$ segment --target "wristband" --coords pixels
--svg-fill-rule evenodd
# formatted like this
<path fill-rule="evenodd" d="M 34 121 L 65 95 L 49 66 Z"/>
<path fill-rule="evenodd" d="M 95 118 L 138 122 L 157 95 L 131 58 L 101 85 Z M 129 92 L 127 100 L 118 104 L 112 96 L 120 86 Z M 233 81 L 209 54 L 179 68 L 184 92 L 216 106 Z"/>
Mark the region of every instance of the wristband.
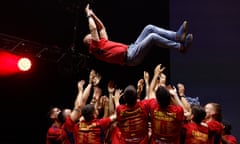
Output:
<path fill-rule="evenodd" d="M 93 17 L 92 16 L 92 15 L 88 15 L 87 18 Z"/>

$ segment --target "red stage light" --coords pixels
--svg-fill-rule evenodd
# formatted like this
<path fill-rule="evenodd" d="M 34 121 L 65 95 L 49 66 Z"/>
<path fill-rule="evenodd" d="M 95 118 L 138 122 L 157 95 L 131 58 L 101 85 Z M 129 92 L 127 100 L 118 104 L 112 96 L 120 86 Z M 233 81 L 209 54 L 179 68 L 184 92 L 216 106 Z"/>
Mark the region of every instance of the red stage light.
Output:
<path fill-rule="evenodd" d="M 5 76 L 12 75 L 18 73 L 22 71 L 25 71 L 23 72 L 30 70 L 31 66 L 32 68 L 32 64 L 31 60 L 25 57 L 22 57 L 12 53 L 5 51 L 0 50 L 0 76 Z"/>
<path fill-rule="evenodd" d="M 23 57 L 24 58 L 20 58 L 18 61 L 18 65 L 17 63 L 19 70 L 23 71 L 27 71 L 30 70 L 30 69 L 32 65 L 31 60 L 29 58 Z"/>

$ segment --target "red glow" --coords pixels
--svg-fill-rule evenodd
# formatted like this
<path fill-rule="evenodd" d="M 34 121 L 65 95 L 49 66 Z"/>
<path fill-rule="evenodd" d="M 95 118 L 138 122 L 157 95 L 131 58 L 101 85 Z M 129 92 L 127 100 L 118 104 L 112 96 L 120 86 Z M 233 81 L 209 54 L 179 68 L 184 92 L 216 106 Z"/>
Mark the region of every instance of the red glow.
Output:
<path fill-rule="evenodd" d="M 9 52 L 3 51 L 0 50 L 0 76 L 6 76 L 15 74 L 20 72 L 20 70 L 18 66 L 18 63 L 21 57 L 16 55 Z M 29 68 L 31 67 L 31 64 L 30 67 L 29 66 L 27 61 L 25 61 L 23 65 L 22 63 L 21 66 L 25 68 L 26 71 L 26 68 Z"/>

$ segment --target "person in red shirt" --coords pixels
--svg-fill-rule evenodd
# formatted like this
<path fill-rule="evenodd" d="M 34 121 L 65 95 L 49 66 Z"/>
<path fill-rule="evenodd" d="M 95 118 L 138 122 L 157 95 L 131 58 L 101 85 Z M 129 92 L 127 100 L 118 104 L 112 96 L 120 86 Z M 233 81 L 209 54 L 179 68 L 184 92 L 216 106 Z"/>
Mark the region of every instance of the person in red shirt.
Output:
<path fill-rule="evenodd" d="M 181 134 L 181 144 L 206 144 L 208 140 L 208 128 L 200 123 L 204 120 L 204 119 L 206 115 L 205 109 L 202 106 L 198 105 L 191 105 L 191 114 L 190 118 L 191 120 L 187 122 L 183 125 L 183 128 Z"/>
<path fill-rule="evenodd" d="M 66 131 L 62 128 L 63 123 L 58 119 L 58 116 L 61 111 L 58 107 L 54 107 L 50 109 L 48 113 L 49 115 L 50 120 L 51 118 L 52 123 L 50 127 L 48 129 L 46 136 L 46 144 L 65 144 L 65 143 L 67 144 L 68 138 Z"/>
<path fill-rule="evenodd" d="M 83 108 L 86 103 L 91 91 L 92 85 L 97 85 L 101 78 L 94 70 L 91 70 L 90 74 L 89 75 L 89 82 L 85 89 L 83 91 L 83 87 L 85 83 L 84 79 L 78 82 L 78 93 L 74 103 L 74 107 L 73 110 L 66 108 L 61 111 L 59 108 L 52 108 L 49 113 L 50 118 L 54 121 L 53 122 L 50 128 L 48 129 L 46 139 L 46 144 L 78 144 L 78 139 L 79 137 L 77 131 L 78 131 L 78 127 L 77 123 L 82 114 L 81 113 L 82 108 Z"/>
<path fill-rule="evenodd" d="M 120 105 L 116 107 L 117 119 L 117 125 L 112 132 L 112 143 L 117 144 L 147 144 L 148 142 L 148 111 L 147 104 L 145 100 L 140 101 L 139 102 L 136 88 L 132 85 L 128 85 L 124 90 L 122 97 L 125 103 Z"/>
<path fill-rule="evenodd" d="M 79 143 L 82 144 L 103 144 L 105 136 L 104 135 L 104 131 L 110 126 L 111 122 L 115 120 L 116 119 L 116 115 L 113 115 L 109 117 L 98 119 L 96 118 L 95 109 L 94 105 L 90 104 L 87 104 L 82 110 L 82 114 L 84 119 L 79 122 L 78 135 L 79 133 Z"/>
<path fill-rule="evenodd" d="M 231 129 L 232 131 L 232 126 L 229 122 L 225 121 L 222 122 L 222 123 L 224 126 L 223 134 L 222 141 L 223 144 L 235 144 L 239 143 L 237 142 L 237 138 L 233 135 L 232 136 Z"/>
<path fill-rule="evenodd" d="M 106 134 L 106 130 L 111 127 L 112 122 L 116 120 L 116 112 L 115 112 L 108 117 L 98 118 L 97 117 L 98 115 L 96 111 L 96 106 L 95 108 L 94 104 L 87 104 L 82 110 L 82 119 L 79 121 L 78 126 L 78 137 L 79 135 L 78 142 L 80 144 L 103 144 L 105 140 Z M 119 96 L 120 98 L 121 89 L 120 91 L 119 89 L 115 91 L 114 99 L 114 103 L 118 106 Z"/>
<path fill-rule="evenodd" d="M 217 103 L 211 102 L 212 103 L 207 103 L 205 106 L 206 116 L 204 122 L 205 123 L 207 124 L 209 131 L 209 137 L 208 144 L 221 144 L 221 140 L 223 132 L 223 124 L 221 123 L 222 119 L 222 114 L 221 105 Z"/>
<path fill-rule="evenodd" d="M 156 91 L 156 98 L 153 98 L 149 100 L 149 104 L 151 124 L 152 133 L 151 140 L 151 144 L 159 144 L 163 143 L 170 144 L 179 144 L 180 142 L 180 134 L 181 130 L 184 120 L 184 111 L 182 107 L 178 105 L 172 104 L 171 103 L 171 95 L 169 91 L 169 90 L 162 86 L 159 86 Z"/>
<path fill-rule="evenodd" d="M 169 30 L 164 29 L 151 24 L 147 25 L 143 30 L 135 42 L 131 43 L 130 45 L 122 43 L 109 40 L 107 34 L 106 29 L 102 22 L 89 7 L 89 3 L 85 9 L 88 19 L 90 33 L 85 36 L 82 42 L 88 47 L 89 53 L 96 57 L 98 59 L 105 62 L 113 64 L 125 65 L 130 66 L 135 66 L 141 64 L 144 59 L 149 52 L 151 48 L 155 47 L 171 48 L 175 49 L 181 52 L 186 52 L 190 46 L 192 42 L 193 38 L 193 34 L 187 34 L 187 21 L 184 21 L 180 27 L 177 32 Z"/>
<path fill-rule="evenodd" d="M 75 128 L 76 130 L 75 122 L 72 121 L 79 116 L 81 116 L 81 112 L 80 114 L 79 111 L 84 104 L 85 106 L 85 102 L 88 96 L 88 94 L 86 94 L 83 96 L 83 85 L 86 83 L 84 82 L 86 81 L 82 80 L 78 82 L 78 94 L 75 100 L 74 110 L 73 108 L 73 110 L 66 108 L 62 110 L 56 107 L 50 109 L 49 114 L 50 117 L 53 122 L 50 128 L 48 129 L 46 139 L 46 144 L 74 144 L 75 142 L 76 137 L 77 139 Z M 88 85 L 88 86 L 85 91 L 85 93 L 90 90 L 91 85 Z"/>

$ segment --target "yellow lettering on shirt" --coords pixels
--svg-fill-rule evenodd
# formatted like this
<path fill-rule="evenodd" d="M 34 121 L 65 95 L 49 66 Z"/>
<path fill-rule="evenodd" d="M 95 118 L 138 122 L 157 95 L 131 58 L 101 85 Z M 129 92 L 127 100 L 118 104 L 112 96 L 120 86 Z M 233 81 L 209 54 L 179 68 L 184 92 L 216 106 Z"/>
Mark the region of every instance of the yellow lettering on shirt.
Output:
<path fill-rule="evenodd" d="M 176 119 L 176 113 L 164 112 L 158 111 L 154 111 L 154 118 L 160 120 L 168 121 L 172 121 Z"/>
<path fill-rule="evenodd" d="M 199 140 L 204 141 L 206 142 L 208 139 L 208 135 L 199 131 L 193 130 L 192 131 L 192 136 L 194 136 L 194 138 Z"/>

